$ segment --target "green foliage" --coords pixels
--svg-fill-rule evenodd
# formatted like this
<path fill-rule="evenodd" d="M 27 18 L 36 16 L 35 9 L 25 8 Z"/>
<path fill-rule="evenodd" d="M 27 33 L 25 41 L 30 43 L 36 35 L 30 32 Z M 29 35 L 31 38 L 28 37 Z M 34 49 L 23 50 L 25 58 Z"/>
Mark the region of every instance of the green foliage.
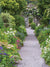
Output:
<path fill-rule="evenodd" d="M 39 12 L 41 16 L 42 20 L 41 19 L 41 24 L 45 24 L 46 27 L 49 23 L 50 17 L 50 1 L 48 0 L 38 0 L 38 6 Z"/>
<path fill-rule="evenodd" d="M 23 9 L 24 11 L 24 9 L 26 6 L 26 1 L 24 0 L 5 0 L 1 1 L 1 3 L 2 11 L 6 12 L 6 11 L 10 13 L 12 15 L 20 14 Z"/>
<path fill-rule="evenodd" d="M 16 34 L 16 36 L 17 36 L 23 41 L 24 40 L 26 35 L 27 35 L 26 31 L 25 26 L 19 26 L 18 31 Z"/>
<path fill-rule="evenodd" d="M 1 13 L 2 20 L 3 20 L 5 28 L 6 27 L 14 27 L 15 25 L 15 18 L 11 15 L 8 13 Z"/>
<path fill-rule="evenodd" d="M 43 48 L 48 44 L 46 44 L 46 40 L 39 45 Z"/>
<path fill-rule="evenodd" d="M 25 37 L 27 35 L 26 31 L 25 26 L 21 26 L 23 25 L 20 26 L 18 31 L 22 33 L 24 33 Z"/>
<path fill-rule="evenodd" d="M 49 19 L 50 19 L 50 8 L 47 8 L 44 13 L 44 16 L 42 17 Z"/>
<path fill-rule="evenodd" d="M 49 35 L 50 33 L 50 29 L 45 29 L 45 28 L 42 30 L 41 31 L 39 34 L 40 34 L 38 37 L 39 42 L 41 43 L 45 41 Z"/>
<path fill-rule="evenodd" d="M 1 15 L 0 17 L 0 28 L 4 27 L 3 26 L 3 21 Z"/>
<path fill-rule="evenodd" d="M 15 62 L 15 60 L 17 60 L 21 59 L 20 58 L 19 52 L 18 54 L 16 47 L 15 49 L 15 46 L 8 44 L 10 45 L 5 46 L 7 45 L 2 45 L 2 48 L 0 45 L 0 66 L 2 67 L 3 64 L 5 67 L 9 67 L 9 66 L 13 67 L 13 65 Z M 16 56 L 16 59 L 15 58 Z"/>
<path fill-rule="evenodd" d="M 16 21 L 15 19 L 16 28 L 17 30 L 20 25 L 24 25 L 25 27 L 25 21 L 23 17 L 19 15 L 16 15 L 15 17 Z"/>
<path fill-rule="evenodd" d="M 5 49 L 3 49 L 4 52 L 3 52 L 0 50 L 0 65 L 2 67 L 2 66 L 9 67 L 10 65 L 11 67 L 15 67 L 13 66 L 15 62 L 15 61 L 21 60 L 19 53 L 17 52 L 18 51 L 17 48 L 20 49 L 22 45 L 23 46 L 23 41 L 22 40 L 24 40 L 25 37 L 26 36 L 26 30 L 24 26 L 21 26 L 19 27 L 19 30 L 21 33 L 20 34 L 18 33 L 19 36 L 16 37 L 16 35 L 15 34 L 18 32 L 16 30 L 13 30 L 13 28 L 8 28 L 8 26 L 5 26 L 4 29 L 2 28 L 0 29 L 0 46 Z M 0 18 L 1 20 L 0 21 L 3 19 L 3 23 L 9 23 L 10 24 L 11 23 L 11 26 L 15 20 L 15 18 L 8 13 L 3 13 L 1 15 L 2 18 Z M 19 19 L 18 19 L 19 20 Z M 23 20 L 23 19 L 22 19 Z M 20 21 L 19 21 L 20 22 Z M 21 21 L 22 22 L 22 21 Z M 2 23 L 2 22 L 1 22 Z M 2 26 L 3 26 L 3 25 Z M 7 27 L 7 28 L 6 27 Z M 24 35 L 24 36 L 23 36 Z M 1 48 L 0 48 L 1 49 Z"/>
<path fill-rule="evenodd" d="M 40 31 L 43 29 L 44 25 L 41 25 L 35 28 L 35 35 L 38 36 L 39 36 Z"/>
<path fill-rule="evenodd" d="M 35 29 L 35 34 L 36 34 L 36 36 L 37 36 L 40 43 L 40 45 L 42 50 L 42 56 L 44 58 L 47 64 L 49 64 L 50 65 L 50 25 L 49 24 L 50 24 L 50 1 L 49 0 L 38 0 L 38 11 L 41 19 L 40 19 L 40 23 L 42 24 L 40 26 L 36 27 L 36 29 Z M 39 17 L 36 15 L 36 16 Z M 35 13 L 36 14 L 36 12 Z M 42 26 L 41 26 L 42 25 Z"/>
<path fill-rule="evenodd" d="M 46 39 L 45 43 L 43 45 L 45 45 L 44 48 L 42 48 L 42 57 L 44 58 L 47 64 L 49 64 L 50 65 L 50 34 L 49 37 Z M 45 45 L 46 44 L 46 45 Z"/>
<path fill-rule="evenodd" d="M 46 31 L 41 31 L 39 36 L 38 37 L 39 42 L 41 43 L 45 41 L 47 37 L 47 35 Z"/>
<path fill-rule="evenodd" d="M 17 51 L 19 50 L 17 50 L 19 43 L 21 46 L 21 41 L 15 36 L 16 30 L 13 30 L 11 27 L 8 31 L 8 28 L 7 31 L 2 29 L 0 29 L 0 61 L 1 59 L 0 63 L 1 61 L 0 66 L 4 65 L 5 67 L 9 67 L 9 66 L 13 67 L 14 62 L 15 64 L 15 59 L 17 61 L 21 59 L 19 53 Z M 1 48 L 2 46 L 3 50 Z M 11 63 L 12 61 L 12 65 Z M 18 40 L 18 41 L 17 42 L 17 40 Z M 18 45 L 17 46 L 17 44 L 18 44 Z"/>
<path fill-rule="evenodd" d="M 43 15 L 41 22 L 41 24 L 44 24 L 45 26 L 49 25 L 50 15 L 50 8 L 46 9 Z"/>
<path fill-rule="evenodd" d="M 27 4 L 26 0 L 17 0 L 15 1 L 20 4 L 19 5 L 18 13 L 21 13 L 21 11 L 25 10 Z"/>
<path fill-rule="evenodd" d="M 46 8 L 47 9 L 50 5 L 49 6 L 50 2 L 49 0 L 48 0 L 38 0 L 38 6 L 40 14 L 43 15 Z"/>
<path fill-rule="evenodd" d="M 29 19 L 29 23 L 32 23 L 33 21 L 33 17 L 30 17 Z"/>
<path fill-rule="evenodd" d="M 37 37 L 38 35 L 38 40 L 39 40 L 42 51 L 42 55 L 41 56 L 45 59 L 46 63 L 50 65 L 50 29 L 48 25 L 48 28 L 43 26 L 44 25 L 41 25 L 37 27 L 36 27 L 35 31 Z"/>
<path fill-rule="evenodd" d="M 1 66 L 6 67 L 14 67 L 15 62 L 21 60 L 21 58 L 18 52 L 18 49 L 22 48 L 20 47 L 23 46 L 23 41 L 26 35 L 27 35 L 25 27 L 24 28 L 25 25 L 25 21 L 23 17 L 19 15 L 21 12 L 22 11 L 25 9 L 26 5 L 26 1 L 24 0 L 0 0 L 0 6 L 2 10 L 3 13 L 1 13 L 0 18 L 0 67 L 3 67 Z M 23 25 L 24 25 L 24 26 L 20 26 Z M 4 25 L 4 29 L 3 27 Z"/>
<path fill-rule="evenodd" d="M 48 28 L 43 26 L 44 25 L 41 25 L 37 27 L 36 27 L 35 31 L 37 37 L 38 35 L 38 40 L 39 40 L 42 52 L 42 55 L 41 56 L 45 59 L 46 63 L 50 65 L 50 26 L 49 24 Z"/>
<path fill-rule="evenodd" d="M 16 32 L 16 36 L 18 37 L 23 41 L 25 37 L 24 33 L 18 32 Z"/>
<path fill-rule="evenodd" d="M 34 29 L 36 28 L 36 25 L 33 21 L 31 24 L 31 28 Z"/>
<path fill-rule="evenodd" d="M 32 9 L 33 13 L 33 16 L 37 18 L 41 17 L 40 16 L 39 10 L 34 8 Z"/>
<path fill-rule="evenodd" d="M 6 12 L 6 11 L 13 15 L 16 14 L 18 9 L 19 9 L 19 4 L 15 1 L 17 0 L 5 0 L 1 1 L 1 3 L 2 11 Z"/>
<path fill-rule="evenodd" d="M 50 28 L 50 25 L 46 26 L 49 28 Z"/>
<path fill-rule="evenodd" d="M 15 38 L 14 38 L 16 30 L 14 30 L 11 28 L 8 29 L 10 30 L 6 29 L 8 30 L 0 29 L 0 41 L 2 41 L 7 40 L 9 44 L 14 44 L 15 42 Z M 11 29 L 12 29 L 12 30 L 11 31 Z"/>

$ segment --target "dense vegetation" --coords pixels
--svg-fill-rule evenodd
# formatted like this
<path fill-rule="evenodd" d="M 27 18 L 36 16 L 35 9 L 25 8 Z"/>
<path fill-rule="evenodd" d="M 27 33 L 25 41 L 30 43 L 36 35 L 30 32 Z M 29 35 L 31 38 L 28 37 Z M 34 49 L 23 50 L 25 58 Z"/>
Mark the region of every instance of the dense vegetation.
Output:
<path fill-rule="evenodd" d="M 21 16 L 21 12 L 26 8 L 26 4 L 27 4 L 25 0 L 0 0 L 0 67 L 16 67 L 14 65 L 16 61 L 22 60 L 21 59 L 21 58 L 18 52 L 18 51 L 23 45 L 23 41 L 26 35 L 27 35 L 25 27 L 25 22 L 23 17 Z"/>
<path fill-rule="evenodd" d="M 41 24 L 45 24 L 45 26 L 49 24 L 50 16 L 50 1 L 48 0 L 43 0 L 45 1 L 41 0 L 38 0 L 38 6 L 39 12 L 42 18 L 41 23 Z"/>
<path fill-rule="evenodd" d="M 42 55 L 41 55 L 45 60 L 48 65 L 50 65 L 50 7 L 49 9 L 50 5 L 50 1 L 48 0 L 38 0 L 38 9 L 40 17 L 40 25 L 36 27 L 35 31 L 35 35 L 36 35 L 39 41 L 41 47 L 42 53 Z"/>
<path fill-rule="evenodd" d="M 16 61 L 22 60 L 21 59 L 21 58 L 18 52 L 18 51 L 23 45 L 23 41 L 27 35 L 25 27 L 25 21 L 23 15 L 22 17 L 22 12 L 26 10 L 27 12 L 26 7 L 27 3 L 26 0 L 0 0 L 0 67 L 16 67 L 14 65 Z M 42 51 L 42 55 L 41 56 L 45 59 L 46 63 L 50 65 L 50 0 L 37 0 L 36 4 L 37 3 L 36 10 L 33 6 L 32 11 L 31 8 L 28 12 L 27 16 L 29 16 L 29 22 L 32 29 L 35 29 L 35 34 L 39 41 Z M 33 19 L 35 18 L 40 21 L 38 26 L 37 24 L 36 26 L 35 21 L 33 24 Z M 33 1 L 33 2 L 36 0 L 28 0 L 28 2 Z M 30 14 L 31 12 L 31 16 Z"/>

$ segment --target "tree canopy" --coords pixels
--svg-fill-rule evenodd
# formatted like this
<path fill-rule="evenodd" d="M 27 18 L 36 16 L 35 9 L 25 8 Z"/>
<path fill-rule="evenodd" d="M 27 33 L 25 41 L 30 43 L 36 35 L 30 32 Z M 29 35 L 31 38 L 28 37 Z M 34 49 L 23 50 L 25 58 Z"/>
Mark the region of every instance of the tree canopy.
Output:
<path fill-rule="evenodd" d="M 1 3 L 2 11 L 6 12 L 6 11 L 10 13 L 11 14 L 16 15 L 14 14 L 19 14 L 26 6 L 26 1 L 24 0 L 2 0 L 0 1 Z"/>

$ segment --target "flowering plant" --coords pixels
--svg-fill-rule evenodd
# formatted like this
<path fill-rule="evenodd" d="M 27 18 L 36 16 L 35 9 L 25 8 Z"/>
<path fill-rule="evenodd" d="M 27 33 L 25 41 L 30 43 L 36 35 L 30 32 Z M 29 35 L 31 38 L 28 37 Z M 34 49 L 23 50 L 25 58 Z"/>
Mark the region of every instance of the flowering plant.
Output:
<path fill-rule="evenodd" d="M 11 67 L 9 66 L 13 67 L 13 65 L 16 61 L 21 60 L 21 58 L 18 52 L 18 49 L 16 49 L 20 47 L 18 46 L 21 45 L 20 41 L 21 43 L 20 39 L 15 36 L 15 34 L 17 31 L 12 29 L 11 27 L 10 29 L 9 29 L 6 31 L 3 30 L 3 32 L 0 28 L 0 66 L 2 67 L 2 65 L 6 67 Z"/>
<path fill-rule="evenodd" d="M 46 41 L 46 46 L 44 48 L 40 48 L 42 49 L 42 57 L 45 59 L 46 63 L 50 65 L 50 34 Z"/>
<path fill-rule="evenodd" d="M 0 46 L 0 63 L 1 67 L 3 64 L 5 67 L 9 67 L 9 66 L 13 67 L 13 65 L 15 62 L 16 61 L 21 60 L 19 53 L 17 51 L 16 47 L 10 44 L 6 45 L 8 46 L 1 45 L 3 46 Z"/>

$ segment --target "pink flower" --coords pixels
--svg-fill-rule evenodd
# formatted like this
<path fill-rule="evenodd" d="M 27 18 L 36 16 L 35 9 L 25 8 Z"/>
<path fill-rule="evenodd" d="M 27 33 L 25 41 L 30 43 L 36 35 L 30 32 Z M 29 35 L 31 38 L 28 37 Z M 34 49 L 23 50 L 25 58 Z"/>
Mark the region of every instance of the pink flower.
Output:
<path fill-rule="evenodd" d="M 19 43 L 21 41 L 18 40 L 15 42 Z"/>

